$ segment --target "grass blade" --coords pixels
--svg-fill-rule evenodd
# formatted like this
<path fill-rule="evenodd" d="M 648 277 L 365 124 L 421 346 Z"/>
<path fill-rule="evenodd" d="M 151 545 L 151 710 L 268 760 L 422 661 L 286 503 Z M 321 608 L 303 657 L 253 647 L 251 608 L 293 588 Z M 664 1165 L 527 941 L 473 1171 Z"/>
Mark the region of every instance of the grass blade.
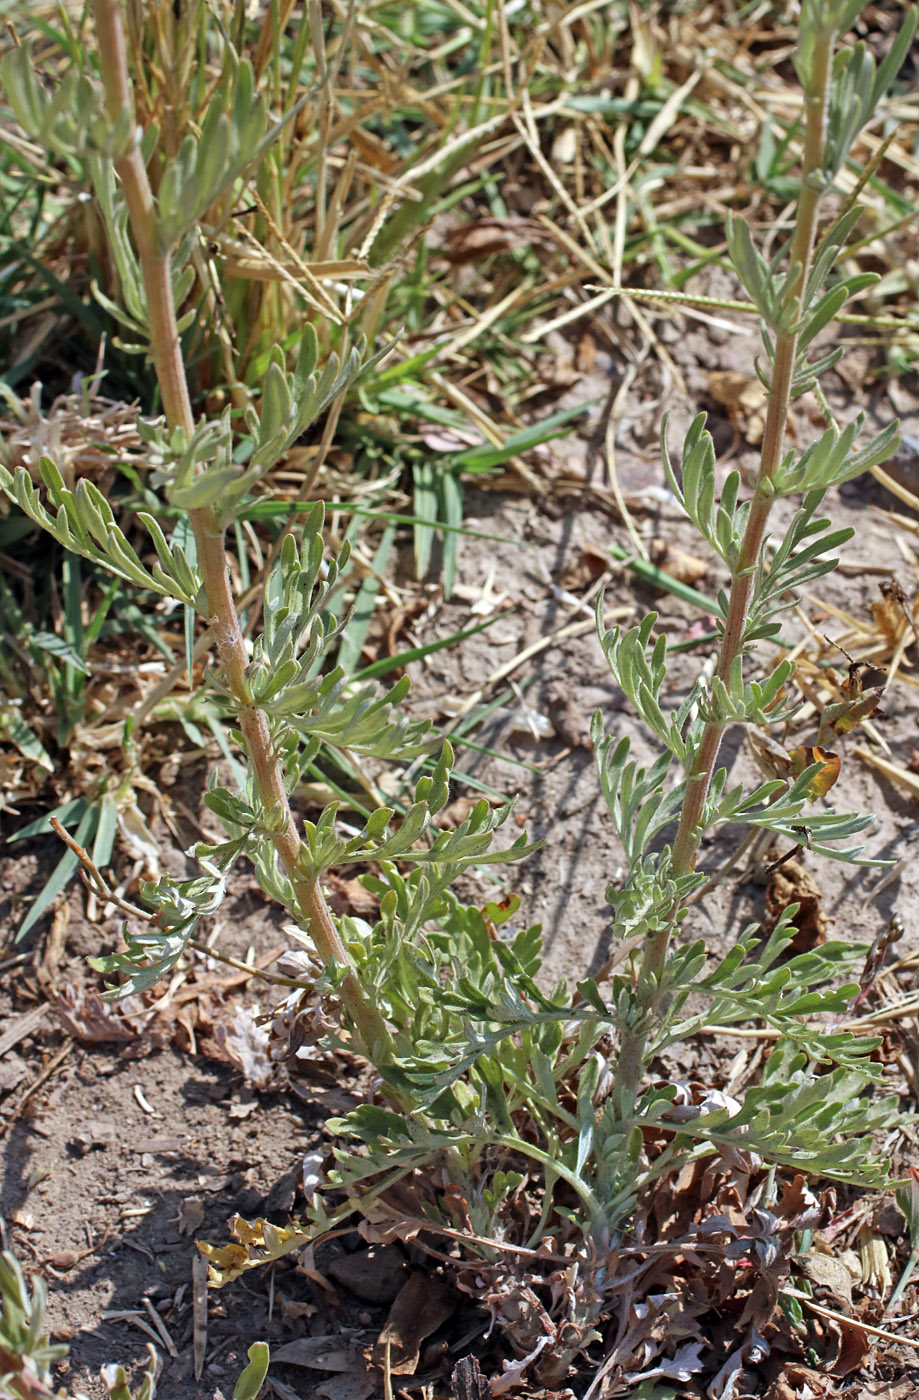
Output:
<path fill-rule="evenodd" d="M 71 881 L 78 867 L 78 858 L 68 847 L 31 907 L 18 931 L 14 941 L 18 943 L 26 936 Z M 95 836 L 100 816 L 100 804 L 95 803 L 85 811 L 75 834 L 75 841 L 83 847 Z"/>

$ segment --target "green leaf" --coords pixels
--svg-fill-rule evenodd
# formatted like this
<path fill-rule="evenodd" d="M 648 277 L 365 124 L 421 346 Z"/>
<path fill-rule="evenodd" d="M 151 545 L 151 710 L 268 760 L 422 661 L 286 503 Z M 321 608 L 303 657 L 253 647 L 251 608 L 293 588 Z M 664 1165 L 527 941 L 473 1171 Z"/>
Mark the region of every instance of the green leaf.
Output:
<path fill-rule="evenodd" d="M 35 631 L 30 634 L 29 640 L 40 649 L 71 666 L 82 674 L 89 674 L 88 668 L 84 660 L 70 643 L 53 633 L 42 631 Z"/>
<path fill-rule="evenodd" d="M 17 933 L 15 941 L 19 942 L 25 937 L 71 881 L 78 868 L 78 857 L 67 847 L 64 853 L 34 902 Z M 86 809 L 74 835 L 75 842 L 84 847 L 95 836 L 101 813 L 101 803 L 96 803 Z"/>
<path fill-rule="evenodd" d="M 98 822 L 94 838 L 91 856 L 94 864 L 101 869 L 109 863 L 113 852 L 115 835 L 117 830 L 118 809 L 116 800 L 112 793 L 106 792 L 100 801 Z"/>
<path fill-rule="evenodd" d="M 563 427 L 588 411 L 596 400 L 591 400 L 572 408 L 559 411 L 538 423 L 510 435 L 500 447 L 486 446 L 474 447 L 460 453 L 455 459 L 455 467 L 465 472 L 485 472 L 505 463 L 513 457 L 529 451 L 559 435 Z"/>
<path fill-rule="evenodd" d="M 256 1400 L 266 1377 L 270 1358 L 269 1345 L 264 1342 L 254 1342 L 248 1350 L 249 1363 L 239 1378 L 233 1392 L 233 1400 Z"/>
<path fill-rule="evenodd" d="M 51 774 L 54 770 L 54 764 L 39 738 L 24 720 L 15 704 L 5 704 L 0 701 L 0 736 L 10 742 L 30 761 L 37 764 Z M 17 833 L 12 839 L 16 839 L 23 833 Z"/>
<path fill-rule="evenodd" d="M 37 819 L 17 831 L 7 838 L 9 843 L 51 833 L 53 829 L 50 824 L 50 817 L 56 817 L 64 827 L 70 827 L 80 822 L 89 805 L 85 798 L 75 798 L 59 806 L 47 815 Z"/>

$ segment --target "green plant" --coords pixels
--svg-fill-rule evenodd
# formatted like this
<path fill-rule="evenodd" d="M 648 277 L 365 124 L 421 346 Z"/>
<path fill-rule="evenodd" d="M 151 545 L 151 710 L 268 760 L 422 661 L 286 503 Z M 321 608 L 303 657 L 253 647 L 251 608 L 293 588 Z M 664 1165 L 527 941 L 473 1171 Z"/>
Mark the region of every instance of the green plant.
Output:
<path fill-rule="evenodd" d="M 44 1400 L 54 1394 L 50 1387 L 51 1369 L 67 1352 L 67 1346 L 52 1343 L 44 1328 L 47 1297 L 45 1286 L 40 1277 L 36 1277 L 30 1290 L 18 1261 L 12 1253 L 5 1251 L 0 1256 L 0 1395 L 15 1400 Z"/>
<path fill-rule="evenodd" d="M 210 681 L 249 768 L 240 792 L 212 785 L 207 800 L 226 828 L 226 841 L 196 848 L 203 874 L 149 888 L 124 952 L 96 962 L 116 995 L 145 990 L 183 955 L 200 919 L 217 909 L 232 863 L 247 856 L 261 885 L 299 925 L 309 951 L 294 958 L 286 1023 L 305 1016 L 326 1044 L 356 1047 L 379 1068 L 382 1102 L 367 1103 L 332 1125 L 346 1140 L 329 1183 L 345 1196 L 335 1207 L 318 1191 L 311 1210 L 318 1229 L 358 1207 L 377 1217 L 397 1212 L 390 1191 L 402 1180 L 418 1191 L 420 1221 L 456 1231 L 496 1270 L 503 1246 L 571 1261 L 571 1278 L 554 1303 L 557 1337 L 536 1373 L 546 1386 L 590 1346 L 614 1281 L 611 1260 L 643 1198 L 670 1174 L 706 1160 L 774 1167 L 871 1186 L 888 1179 L 871 1137 L 896 1117 L 892 1105 L 859 1097 L 879 1073 L 869 1058 L 876 1042 L 834 1030 L 826 1016 L 844 1011 L 856 989 L 847 979 L 864 949 L 837 942 L 791 957 L 792 908 L 765 941 L 749 928 L 719 962 L 700 944 L 677 941 L 692 898 L 706 880 L 696 861 L 705 834 L 726 823 L 758 827 L 837 860 L 863 861 L 856 837 L 872 819 L 813 808 L 826 780 L 822 758 L 749 791 L 730 787 L 717 758 L 728 725 L 774 725 L 792 714 L 793 665 L 784 659 L 760 680 L 749 679 L 744 663 L 757 644 L 774 638 L 799 586 L 835 567 L 831 552 L 849 537 L 818 514 L 827 490 L 888 457 L 898 444 L 895 425 L 858 447 L 862 420 L 827 430 L 799 455 L 783 446 L 789 401 L 812 388 L 843 351 L 810 354 L 815 338 L 868 281 L 836 272 L 859 212 L 847 206 L 822 233 L 817 218 L 853 143 L 896 74 L 916 26 L 913 12 L 879 67 L 864 47 L 836 48 L 861 0 L 806 0 L 796 68 L 805 93 L 805 135 L 794 232 L 767 262 L 740 218 L 729 227 L 729 256 L 762 322 L 769 407 L 760 470 L 748 500 L 734 471 L 718 497 L 714 447 L 700 417 L 687 434 L 679 477 L 663 451 L 672 490 L 731 575 L 718 603 L 721 657 L 710 685 L 701 678 L 679 708 L 665 712 L 666 642 L 651 616 L 622 636 L 598 623 L 605 658 L 661 750 L 643 765 L 593 721 L 600 780 L 629 865 L 624 887 L 610 889 L 614 934 L 639 950 L 605 995 L 594 981 L 548 990 L 538 983 L 540 930 L 499 931 L 517 914 L 518 900 L 477 907 L 453 888 L 468 865 L 522 858 L 531 848 L 522 835 L 499 853 L 490 844 L 510 814 L 480 801 L 456 830 L 437 829 L 448 798 L 452 753 L 446 744 L 419 779 L 408 811 L 374 810 L 358 833 L 341 831 L 335 804 L 298 827 L 289 795 L 324 743 L 387 759 L 413 759 L 431 751 L 430 736 L 400 716 L 403 682 L 383 696 L 323 663 L 340 630 L 332 612 L 343 559 L 323 565 L 321 506 L 308 515 L 301 535 L 286 534 L 264 585 L 261 630 L 247 646 L 230 586 L 226 538 L 258 484 L 300 434 L 367 369 L 363 349 L 323 358 L 317 333 L 304 329 L 293 368 L 279 349 L 268 356 L 260 404 L 236 419 L 193 414 L 176 315 L 204 197 L 230 196 L 264 146 L 268 117 L 251 117 L 251 74 L 231 50 L 201 126 L 231 158 L 215 165 L 203 137 L 190 134 L 164 159 L 156 193 L 147 171 L 156 134 L 139 133 L 118 0 L 93 0 L 107 121 L 98 122 L 98 80 L 88 68 L 50 99 L 19 55 L 7 56 L 1 73 L 25 128 L 89 162 L 122 277 L 124 313 L 157 372 L 165 420 L 139 424 L 164 502 L 191 526 L 193 553 L 148 510 L 137 515 L 149 538 L 139 553 L 90 481 L 69 487 L 51 459 L 41 461 L 46 503 L 27 471 L 0 474 L 9 495 L 64 546 L 132 583 L 196 611 L 213 630 L 219 667 Z M 689 1104 L 648 1074 L 656 1058 L 710 1022 L 726 1025 L 762 1020 L 779 1035 L 760 1080 L 738 1102 L 714 1091 Z M 321 888 L 324 874 L 348 864 L 372 867 L 361 879 L 380 904 L 377 922 L 332 917 Z M 211 1253 L 218 1279 L 295 1247 L 303 1235 L 264 1228 L 251 1252 Z M 772 505 L 790 495 L 803 498 L 773 552 L 766 549 Z M 508 1307 L 502 1316 L 523 1347 L 522 1316 Z M 441 1193 L 417 1185 L 435 1167 Z M 521 1203 L 536 1188 L 538 1211 Z"/>

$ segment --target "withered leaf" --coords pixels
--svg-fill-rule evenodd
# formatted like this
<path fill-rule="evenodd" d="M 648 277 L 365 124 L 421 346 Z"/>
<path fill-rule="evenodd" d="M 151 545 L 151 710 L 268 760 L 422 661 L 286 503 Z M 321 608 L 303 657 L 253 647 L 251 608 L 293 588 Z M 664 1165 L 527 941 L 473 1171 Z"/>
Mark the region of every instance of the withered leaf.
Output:
<path fill-rule="evenodd" d="M 344 1329 L 339 1332 L 316 1336 L 299 1338 L 276 1349 L 272 1347 L 272 1360 L 306 1368 L 337 1372 L 355 1372 L 360 1375 L 366 1374 L 366 1367 L 361 1354 L 373 1335 L 368 1330 Z"/>
<path fill-rule="evenodd" d="M 704 579 L 710 569 L 708 564 L 675 545 L 656 537 L 651 544 L 651 561 L 666 574 L 680 582 L 692 586 Z"/>
<path fill-rule="evenodd" d="M 727 409 L 730 419 L 750 444 L 756 445 L 762 440 L 765 423 L 766 389 L 757 377 L 735 371 L 712 371 L 708 376 L 708 392 L 715 401 Z"/>
<path fill-rule="evenodd" d="M 397 1244 L 371 1245 L 368 1249 L 338 1256 L 327 1266 L 326 1271 L 334 1280 L 345 1287 L 358 1298 L 376 1304 L 393 1303 L 405 1281 L 410 1268 L 403 1252 Z"/>
<path fill-rule="evenodd" d="M 180 1234 L 189 1237 L 193 1235 L 202 1228 L 205 1218 L 204 1204 L 198 1199 L 186 1199 L 181 1204 L 177 1221 Z"/>
<path fill-rule="evenodd" d="M 516 250 L 533 243 L 554 248 L 554 240 L 541 224 L 533 220 L 518 218 L 483 218 L 451 230 L 447 234 L 447 257 L 453 264 L 463 264 L 484 259 L 491 256 Z"/>
<path fill-rule="evenodd" d="M 772 870 L 766 892 L 768 919 L 765 927 L 770 933 L 789 904 L 797 903 L 799 907 L 793 921 L 798 931 L 792 940 L 791 950 L 796 953 L 808 952 L 825 941 L 828 921 L 821 907 L 821 893 L 812 875 L 798 860 L 784 860 Z"/>
<path fill-rule="evenodd" d="M 221 1058 L 241 1071 L 247 1083 L 258 1090 L 267 1090 L 276 1082 L 276 1066 L 269 1056 L 269 1034 L 267 1028 L 257 1023 L 251 1011 L 242 1005 L 235 1009 L 232 1024 L 218 1026 L 215 1036 Z"/>
<path fill-rule="evenodd" d="M 124 998 L 117 1006 L 103 1001 L 95 991 L 68 984 L 62 988 L 54 1002 L 54 1010 L 65 1032 L 82 1043 L 109 1042 L 133 1042 L 142 1035 L 142 1028 L 129 1019 L 132 1012 L 144 1010 L 143 1005 L 137 997 Z"/>
<path fill-rule="evenodd" d="M 361 918 L 375 918 L 378 910 L 378 899 L 362 885 L 357 877 L 343 878 L 329 871 L 325 877 L 329 903 L 335 913 Z"/>
<path fill-rule="evenodd" d="M 372 1370 L 361 1371 L 353 1370 L 339 1373 L 320 1383 L 316 1388 L 314 1394 L 324 1400 L 366 1400 L 377 1391 L 378 1377 Z"/>
<path fill-rule="evenodd" d="M 826 738 L 833 734 L 840 736 L 849 732 L 878 710 L 882 696 L 882 691 L 876 688 L 860 692 L 853 698 L 827 706 L 822 716 L 818 738 L 818 744 L 822 744 Z"/>
<path fill-rule="evenodd" d="M 830 1370 L 831 1374 L 838 1378 L 842 1378 L 861 1368 L 873 1346 L 873 1338 L 860 1327 L 854 1324 L 839 1321 L 834 1324 L 840 1335 L 838 1354 Z"/>
<path fill-rule="evenodd" d="M 852 1306 L 853 1277 L 846 1265 L 834 1255 L 816 1251 L 811 1251 L 806 1254 L 795 1256 L 793 1262 L 795 1270 L 806 1278 L 815 1286 L 825 1290 L 836 1302 L 848 1309 Z"/>
<path fill-rule="evenodd" d="M 820 764 L 820 769 L 811 780 L 806 790 L 811 801 L 823 796 L 833 787 L 839 776 L 841 763 L 838 755 L 828 750 L 815 746 L 801 745 L 789 751 L 792 777 L 797 778 L 808 768 L 816 764 Z"/>
<path fill-rule="evenodd" d="M 230 1221 L 230 1229 L 240 1243 L 223 1246 L 215 1246 L 203 1241 L 196 1241 L 198 1250 L 208 1261 L 208 1278 L 210 1286 L 219 1287 L 239 1277 L 248 1270 L 280 1258 L 310 1243 L 310 1234 L 294 1227 L 286 1228 L 275 1226 L 261 1217 L 251 1222 L 235 1214 Z"/>
<path fill-rule="evenodd" d="M 441 1326 L 453 1313 L 457 1305 L 457 1298 L 452 1288 L 439 1278 L 420 1272 L 413 1273 L 400 1290 L 392 1305 L 388 1319 L 371 1353 L 372 1362 L 381 1368 L 385 1364 L 388 1350 L 390 1372 L 400 1375 L 414 1375 L 418 1363 L 421 1343 Z"/>

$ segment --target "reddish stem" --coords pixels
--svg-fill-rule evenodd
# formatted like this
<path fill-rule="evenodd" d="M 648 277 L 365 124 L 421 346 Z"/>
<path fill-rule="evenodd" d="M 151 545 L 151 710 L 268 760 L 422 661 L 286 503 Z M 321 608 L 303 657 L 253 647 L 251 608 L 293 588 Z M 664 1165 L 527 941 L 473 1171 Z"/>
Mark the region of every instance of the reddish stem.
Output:
<path fill-rule="evenodd" d="M 197 555 L 219 657 L 238 708 L 238 720 L 253 771 L 258 796 L 266 812 L 281 812 L 281 820 L 271 837 L 293 889 L 302 919 L 324 964 L 332 962 L 347 970 L 340 989 L 341 999 L 360 1036 L 365 1052 L 376 1061 L 387 1058 L 392 1045 L 384 1019 L 367 997 L 335 925 L 317 878 L 304 877 L 300 863 L 302 843 L 291 811 L 280 762 L 275 753 L 265 712 L 252 704 L 246 674 L 248 656 L 231 587 L 223 528 L 213 507 L 205 507 L 188 512 L 197 544 Z M 155 201 L 138 142 L 115 160 L 134 236 L 146 296 L 152 358 L 160 388 L 166 420 L 171 429 L 181 428 L 189 439 L 195 426 L 176 320 L 171 271 L 171 250 L 159 247 Z M 108 114 L 114 125 L 127 112 L 135 116 L 119 0 L 93 0 L 96 35 Z"/>
<path fill-rule="evenodd" d="M 766 488 L 781 464 L 798 344 L 798 330 L 777 329 L 775 336 L 775 353 L 762 448 L 754 495 L 731 584 L 729 603 L 716 674 L 727 685 L 734 662 L 741 655 L 758 563 L 765 544 L 772 497 Z M 810 87 L 806 97 L 806 121 L 800 192 L 795 227 L 789 251 L 789 267 L 798 269 L 784 306 L 791 327 L 796 326 L 813 256 L 821 191 L 813 180 L 821 171 L 835 34 L 828 31 L 815 37 Z M 625 1121 L 632 1116 L 638 1095 L 648 1037 L 680 908 L 676 905 L 668 922 L 645 943 L 636 989 L 636 1023 L 623 1028 L 614 1094 L 618 1113 Z M 704 829 L 704 812 L 727 724 L 713 719 L 705 724 L 689 774 L 689 782 L 672 851 L 672 866 L 675 876 L 685 876 L 693 870 Z"/>

